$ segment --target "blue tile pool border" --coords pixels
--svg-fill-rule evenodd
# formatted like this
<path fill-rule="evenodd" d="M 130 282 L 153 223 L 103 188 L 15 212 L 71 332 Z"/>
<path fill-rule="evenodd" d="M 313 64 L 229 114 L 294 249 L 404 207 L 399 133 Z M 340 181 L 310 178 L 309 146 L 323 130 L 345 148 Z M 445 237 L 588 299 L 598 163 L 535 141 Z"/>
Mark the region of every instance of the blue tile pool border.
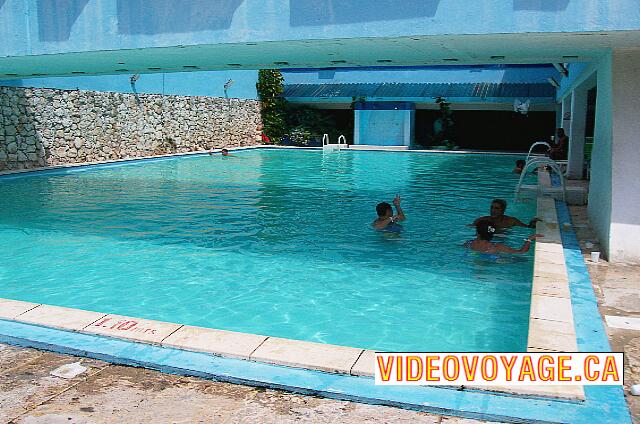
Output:
<path fill-rule="evenodd" d="M 118 339 L 72 332 L 0 319 L 0 342 L 24 347 L 28 347 L 101 360 L 117 364 L 148 368 L 168 373 L 193 376 L 230 383 L 285 390 L 290 392 L 336 399 L 470 418 L 515 423 L 519 422 L 536 423 L 607 423 L 624 424 L 630 421 L 624 400 L 620 409 L 618 402 L 622 391 L 602 386 L 588 392 L 587 400 L 583 402 L 551 399 L 536 399 L 476 391 L 465 391 L 436 387 L 376 386 L 372 378 L 343 375 L 228 358 Z"/>
<path fill-rule="evenodd" d="M 569 209 L 566 203 L 557 200 L 555 201 L 569 281 L 577 342 L 579 351 L 588 352 L 610 352 L 611 349 L 602 318 L 599 312 L 597 300 L 589 273 L 582 254 L 577 237 L 571 225 L 571 219 Z M 612 411 L 617 411 L 620 417 L 618 423 L 631 423 L 631 418 L 622 386 L 584 386 L 586 400 L 603 404 Z"/>

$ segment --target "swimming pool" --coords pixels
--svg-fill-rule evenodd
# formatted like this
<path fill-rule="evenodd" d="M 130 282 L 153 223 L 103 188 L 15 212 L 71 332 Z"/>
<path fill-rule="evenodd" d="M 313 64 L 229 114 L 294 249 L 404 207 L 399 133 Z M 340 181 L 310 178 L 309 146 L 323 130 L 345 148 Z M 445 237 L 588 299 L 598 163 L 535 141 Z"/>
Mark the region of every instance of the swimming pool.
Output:
<path fill-rule="evenodd" d="M 201 155 L 0 178 L 0 196 L 4 202 L 0 219 L 0 245 L 8 259 L 0 265 L 0 297 L 236 331 L 381 350 L 454 351 L 517 351 L 526 349 L 532 269 L 532 254 L 498 264 L 469 255 L 459 246 L 474 235 L 465 225 L 487 210 L 492 197 L 511 199 L 517 176 L 511 173 L 513 156 L 350 151 L 328 154 L 313 150 L 260 150 L 241 151 L 229 158 Z M 370 230 L 377 201 L 389 200 L 400 193 L 408 219 L 400 237 Z M 534 216 L 535 204 L 511 203 L 508 212 L 524 219 Z M 528 228 L 510 232 L 507 242 L 518 247 Z"/>

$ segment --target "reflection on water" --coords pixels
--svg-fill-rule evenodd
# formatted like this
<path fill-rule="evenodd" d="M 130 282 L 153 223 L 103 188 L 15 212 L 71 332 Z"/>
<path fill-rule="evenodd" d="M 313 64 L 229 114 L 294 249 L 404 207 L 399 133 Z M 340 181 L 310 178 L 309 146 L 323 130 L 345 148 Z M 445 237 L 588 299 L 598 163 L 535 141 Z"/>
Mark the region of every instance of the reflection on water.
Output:
<path fill-rule="evenodd" d="M 488 260 L 470 255 L 461 245 L 475 234 L 465 225 L 487 212 L 492 197 L 510 198 L 517 176 L 511 173 L 512 157 L 384 152 L 344 152 L 324 155 L 318 151 L 261 151 L 239 152 L 237 158 L 200 156 L 59 175 L 45 175 L 0 181 L 0 193 L 4 204 L 0 218 L 0 246 L 12 258 L 9 272 L 0 273 L 0 296 L 231 330 L 387 350 L 524 350 L 526 342 L 532 262 L 531 254 Z M 400 193 L 407 218 L 401 235 L 384 234 L 371 229 L 377 202 L 390 201 Z M 511 204 L 507 213 L 530 220 L 535 204 Z M 515 246 L 529 230 L 510 230 L 504 242 Z"/>

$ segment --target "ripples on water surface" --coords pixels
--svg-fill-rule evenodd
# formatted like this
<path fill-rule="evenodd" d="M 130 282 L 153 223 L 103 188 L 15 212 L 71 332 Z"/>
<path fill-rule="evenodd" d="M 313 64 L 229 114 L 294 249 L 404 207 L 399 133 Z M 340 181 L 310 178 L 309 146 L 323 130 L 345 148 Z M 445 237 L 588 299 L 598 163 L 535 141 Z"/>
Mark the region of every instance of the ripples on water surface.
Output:
<path fill-rule="evenodd" d="M 526 350 L 532 265 L 532 253 L 500 263 L 487 262 L 469 255 L 459 246 L 475 234 L 464 225 L 487 213 L 491 198 L 502 197 L 510 201 L 508 212 L 527 222 L 534 215 L 535 205 L 511 202 L 517 176 L 510 173 L 515 157 L 401 152 L 347 152 L 324 154 L 318 151 L 256 150 L 235 153 L 233 158 L 197 156 L 57 174 L 0 179 L 0 244 L 6 260 L 0 266 L 0 297 L 246 332 L 375 349 L 415 351 Z M 400 193 L 408 219 L 400 237 L 371 231 L 377 201 L 390 201 Z M 510 232 L 506 242 L 517 247 L 529 229 Z"/>

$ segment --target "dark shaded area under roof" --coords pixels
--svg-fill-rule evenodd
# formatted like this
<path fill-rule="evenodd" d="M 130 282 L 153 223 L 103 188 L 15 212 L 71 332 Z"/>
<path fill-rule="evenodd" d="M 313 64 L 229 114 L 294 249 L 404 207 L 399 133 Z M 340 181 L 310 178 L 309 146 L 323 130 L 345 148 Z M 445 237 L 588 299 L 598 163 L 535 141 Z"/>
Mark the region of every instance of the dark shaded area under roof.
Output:
<path fill-rule="evenodd" d="M 454 98 L 542 98 L 554 100 L 555 96 L 555 88 L 547 83 L 346 83 L 344 84 L 288 84 L 284 86 L 283 97 L 298 98 L 348 98 L 364 96 L 368 97 L 385 98 L 433 98 L 437 97 Z"/>

